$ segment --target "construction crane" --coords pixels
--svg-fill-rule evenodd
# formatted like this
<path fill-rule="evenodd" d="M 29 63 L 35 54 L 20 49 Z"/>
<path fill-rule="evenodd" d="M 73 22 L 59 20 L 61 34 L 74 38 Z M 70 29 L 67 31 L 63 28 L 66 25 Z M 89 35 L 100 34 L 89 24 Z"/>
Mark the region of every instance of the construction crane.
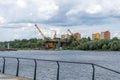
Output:
<path fill-rule="evenodd" d="M 68 33 L 69 31 L 71 35 L 74 36 L 74 34 L 69 30 L 71 29 L 68 29 Z"/>
<path fill-rule="evenodd" d="M 54 40 L 56 37 L 56 30 L 54 34 Z"/>
<path fill-rule="evenodd" d="M 37 25 L 36 23 L 35 26 L 44 39 L 44 40 L 47 45 L 46 44 L 47 48 L 54 48 L 52 49 L 56 48 L 56 46 L 53 42 L 46 38 L 42 32 Z"/>
<path fill-rule="evenodd" d="M 54 31 L 53 40 L 56 40 L 56 31 L 55 30 L 51 30 Z"/>
<path fill-rule="evenodd" d="M 71 35 L 72 36 L 73 36 L 76 41 L 80 44 L 80 39 L 77 37 L 78 33 L 73 34 L 69 28 L 68 31 Z"/>
<path fill-rule="evenodd" d="M 46 38 L 42 32 L 37 25 L 36 23 L 35 26 L 44 39 L 45 41 L 46 39 Z"/>

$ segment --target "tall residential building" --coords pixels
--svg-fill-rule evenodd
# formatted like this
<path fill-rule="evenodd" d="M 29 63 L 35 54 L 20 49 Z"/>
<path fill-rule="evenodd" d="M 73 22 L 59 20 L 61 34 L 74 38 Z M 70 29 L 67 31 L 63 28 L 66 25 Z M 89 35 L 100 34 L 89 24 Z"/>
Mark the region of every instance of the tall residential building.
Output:
<path fill-rule="evenodd" d="M 110 39 L 110 32 L 108 31 L 104 31 L 106 32 L 101 32 L 101 36 L 100 34 L 101 38 L 99 39 Z"/>
<path fill-rule="evenodd" d="M 95 34 L 92 34 L 92 40 L 95 40 Z"/>
<path fill-rule="evenodd" d="M 64 39 L 65 39 L 65 35 L 61 35 L 61 38 Z"/>
<path fill-rule="evenodd" d="M 110 32 L 109 31 L 105 31 L 104 34 L 104 39 L 110 39 Z"/>
<path fill-rule="evenodd" d="M 101 32 L 100 39 L 104 39 L 104 32 Z"/>
<path fill-rule="evenodd" d="M 92 40 L 100 39 L 100 34 L 98 33 L 94 33 L 96 34 L 92 34 Z"/>
<path fill-rule="evenodd" d="M 64 39 L 69 39 L 70 37 L 70 35 L 69 34 L 68 34 L 61 35 L 61 38 Z"/>
<path fill-rule="evenodd" d="M 95 39 L 100 39 L 100 33 L 96 33 L 95 35 Z"/>
<path fill-rule="evenodd" d="M 81 39 L 81 34 L 79 33 L 75 33 L 74 36 L 75 38 L 80 39 Z"/>

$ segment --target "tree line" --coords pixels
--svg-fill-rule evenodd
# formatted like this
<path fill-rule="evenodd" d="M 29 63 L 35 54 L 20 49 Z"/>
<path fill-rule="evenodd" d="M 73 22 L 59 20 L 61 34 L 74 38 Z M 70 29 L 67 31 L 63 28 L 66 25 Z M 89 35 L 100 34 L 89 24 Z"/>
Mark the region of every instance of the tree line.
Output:
<path fill-rule="evenodd" d="M 9 43 L 10 44 L 10 48 L 21 49 L 35 49 L 39 48 L 43 46 L 45 46 L 45 41 L 43 39 L 31 38 L 32 39 L 27 39 L 17 40 L 17 39 L 13 41 L 8 41 L 0 42 L 0 48 L 7 48 L 7 44 Z"/>
<path fill-rule="evenodd" d="M 92 40 L 89 38 L 84 38 L 80 39 L 80 45 L 76 45 L 76 46 L 73 47 L 73 45 L 75 45 L 75 41 L 74 44 L 72 43 L 73 44 L 68 47 L 69 48 L 70 46 L 71 49 L 82 50 L 105 50 L 109 51 L 107 50 L 112 51 L 120 51 L 120 39 L 119 39 L 116 37 L 112 38 L 114 39 L 104 40 L 106 39 L 96 40 Z"/>
<path fill-rule="evenodd" d="M 91 39 L 90 37 L 86 38 L 84 38 L 80 39 L 80 43 L 79 45 L 77 41 L 75 41 L 74 37 L 71 36 L 68 40 L 67 38 L 66 41 L 67 41 L 71 44 L 68 44 L 61 47 L 65 50 L 67 49 L 68 50 L 105 50 L 116 51 L 120 51 L 120 39 L 119 39 L 116 37 L 112 39 L 107 40 L 103 39 L 99 40 L 91 40 Z M 7 48 L 7 43 L 11 44 L 10 45 L 10 48 L 21 49 L 39 49 L 41 47 L 45 47 L 46 44 L 44 40 L 42 39 L 33 38 L 29 39 L 24 39 L 20 40 L 8 41 L 0 42 L 0 49 Z"/>

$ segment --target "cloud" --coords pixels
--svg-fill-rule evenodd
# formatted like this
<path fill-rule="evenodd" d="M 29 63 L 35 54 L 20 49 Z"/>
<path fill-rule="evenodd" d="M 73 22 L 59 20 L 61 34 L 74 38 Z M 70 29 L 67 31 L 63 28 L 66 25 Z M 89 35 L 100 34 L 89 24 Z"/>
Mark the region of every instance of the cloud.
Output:
<path fill-rule="evenodd" d="M 6 19 L 4 17 L 0 16 L 0 24 L 2 24 L 6 23 Z"/>
<path fill-rule="evenodd" d="M 117 18 L 114 16 L 120 16 L 120 1 L 118 0 L 114 1 L 114 2 L 111 0 L 85 0 L 87 1 L 79 0 L 8 0 L 5 2 L 1 0 L 0 7 L 1 13 L 0 11 L 0 16 L 4 17 L 7 21 L 9 23 L 38 23 L 54 25 L 63 26 L 69 25 L 67 26 L 80 25 L 90 25 L 99 24 L 97 25 L 104 24 L 108 24 L 109 22 L 108 18 Z M 4 13 L 8 13 L 7 15 Z"/>
<path fill-rule="evenodd" d="M 87 35 L 89 35 L 93 32 L 105 30 L 114 30 L 114 31 L 118 30 L 113 28 L 116 27 L 119 29 L 120 29 L 119 27 L 120 23 L 119 24 L 120 18 L 120 1 L 118 0 L 84 0 L 86 1 L 82 0 L 9 0 L 3 1 L 5 0 L 0 0 L 0 31 L 2 32 L 1 35 L 4 35 L 2 39 L 7 41 L 8 37 L 10 41 L 12 39 L 31 38 L 33 37 L 42 38 L 40 35 L 33 26 L 36 22 L 39 25 L 45 35 L 46 36 L 51 38 L 54 33 L 54 32 L 50 30 L 56 30 L 59 37 L 62 33 L 63 34 L 68 32 L 66 31 L 68 28 L 73 30 L 73 32 L 78 32 L 83 33 L 83 35 L 89 34 Z"/>
<path fill-rule="evenodd" d="M 45 0 L 42 2 L 41 3 L 39 6 L 38 11 L 38 15 L 42 18 L 43 16 L 46 20 L 50 19 L 54 14 L 55 16 L 56 10 L 57 12 L 59 8 L 57 7 L 59 6 L 56 6 L 53 0 L 51 0 L 51 2 L 47 0 Z"/>
<path fill-rule="evenodd" d="M 102 11 L 102 7 L 99 5 L 93 5 L 95 6 L 90 6 L 86 11 L 87 13 L 92 14 L 96 14 L 101 12 Z"/>
<path fill-rule="evenodd" d="M 117 0 L 113 2 L 112 0 L 91 0 L 93 1 L 89 0 L 83 1 L 84 0 L 70 1 L 66 0 L 68 1 L 61 1 L 62 5 L 59 5 L 61 9 L 60 8 L 59 14 L 56 14 L 58 15 L 53 17 L 55 18 L 51 18 L 51 19 L 47 21 L 51 24 L 53 23 L 53 25 L 55 24 L 56 26 L 56 24 L 66 26 L 66 25 L 70 26 L 71 24 L 71 26 L 76 25 L 94 25 L 98 24 L 99 25 L 104 24 L 108 24 L 110 23 L 108 19 L 111 18 L 118 18 L 119 20 L 120 13 L 119 15 L 120 11 L 120 4 L 119 6 L 120 2 L 120 1 Z M 114 16 L 116 15 L 117 17 Z M 56 21 L 57 19 L 57 23 Z M 68 6 L 70 7 L 67 7 Z M 55 23 L 54 22 L 55 20 Z"/>
<path fill-rule="evenodd" d="M 16 1 L 17 6 L 19 6 L 21 8 L 25 8 L 27 5 L 25 1 L 21 0 L 17 0 L 17 3 Z"/>
<path fill-rule="evenodd" d="M 6 4 L 5 1 L 0 1 L 1 2 L 0 5 L 0 16 L 5 17 L 3 18 L 7 19 L 8 23 L 29 23 L 29 22 L 33 23 L 37 22 L 39 23 L 41 21 L 47 20 L 51 18 L 56 14 L 59 9 L 59 7 L 57 6 L 55 1 L 53 0 L 48 0 L 50 1 L 46 0 L 6 0 Z"/>

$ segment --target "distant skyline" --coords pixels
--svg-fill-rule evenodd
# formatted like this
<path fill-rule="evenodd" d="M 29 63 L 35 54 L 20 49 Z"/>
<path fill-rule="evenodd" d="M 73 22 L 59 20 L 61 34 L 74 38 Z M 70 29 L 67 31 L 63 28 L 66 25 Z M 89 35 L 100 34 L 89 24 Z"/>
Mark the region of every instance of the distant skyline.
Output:
<path fill-rule="evenodd" d="M 60 35 L 69 33 L 68 32 L 67 29 L 70 29 L 73 33 L 77 32 L 81 33 L 82 37 L 86 37 L 90 36 L 91 37 L 93 33 L 101 32 L 109 30 L 111 33 L 111 37 L 115 37 L 116 35 L 119 39 L 120 37 L 120 0 L 0 0 L 0 37 L 1 35 L 0 41 L 7 41 L 17 39 L 21 39 L 38 38 L 42 38 L 42 37 L 34 26 L 35 22 L 39 27 L 45 35 L 47 37 L 53 37 L 54 31 L 52 30 L 56 30 L 57 32 L 57 37 L 60 37 Z"/>

